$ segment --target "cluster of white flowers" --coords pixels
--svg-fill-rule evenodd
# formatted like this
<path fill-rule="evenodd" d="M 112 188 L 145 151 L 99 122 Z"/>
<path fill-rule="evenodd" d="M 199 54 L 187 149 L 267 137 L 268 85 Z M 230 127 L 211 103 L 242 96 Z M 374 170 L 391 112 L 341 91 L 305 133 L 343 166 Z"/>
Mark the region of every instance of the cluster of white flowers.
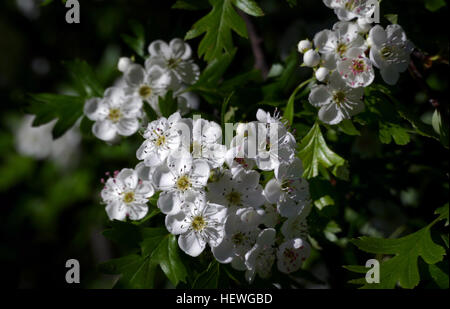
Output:
<path fill-rule="evenodd" d="M 268 278 L 275 260 L 280 272 L 291 273 L 299 269 L 309 255 L 310 247 L 306 240 L 307 236 L 306 218 L 311 208 L 308 182 L 301 178 L 303 171 L 302 163 L 296 155 L 296 140 L 280 118 L 258 109 L 257 121 L 238 124 L 231 129 L 232 133 L 227 143 L 222 144 L 222 127 L 216 123 L 199 118 L 182 118 L 178 112 L 168 118 L 162 117 L 148 124 L 144 136 L 145 140 L 137 152 L 137 158 L 142 161 L 133 169 L 124 169 L 108 179 L 101 194 L 110 219 L 124 220 L 128 218 L 134 220 L 142 219 L 146 215 L 148 200 L 155 192 L 159 192 L 157 206 L 165 216 L 165 224 L 168 231 L 178 237 L 178 245 L 186 254 L 196 257 L 209 245 L 216 260 L 222 263 L 229 263 L 237 270 L 246 271 L 246 279 L 251 283 L 257 274 L 263 278 Z M 225 142 L 228 134 L 228 123 L 225 127 Z M 261 175 L 261 171 L 265 171 L 265 180 Z"/>
<path fill-rule="evenodd" d="M 314 36 L 313 42 L 306 40 L 299 41 L 298 51 L 303 54 L 304 65 L 314 68 L 316 80 L 325 83 L 312 87 L 308 102 L 319 109 L 319 119 L 325 123 L 334 125 L 364 110 L 363 96 L 364 88 L 370 85 L 374 81 L 375 75 L 374 67 L 378 68 L 384 81 L 390 85 L 395 85 L 399 78 L 399 73 L 404 72 L 408 67 L 413 46 L 406 36 L 401 26 L 396 24 L 388 25 L 384 30 L 380 25 L 372 26 L 371 16 L 374 12 L 377 2 L 373 0 L 323 0 L 326 6 L 333 8 L 340 21 L 334 24 L 332 30 L 327 29 L 319 32 Z"/>
<path fill-rule="evenodd" d="M 146 60 L 144 66 L 133 62 L 130 58 L 121 58 L 118 63 L 118 68 L 123 74 L 122 78 L 116 86 L 106 89 L 103 98 L 91 98 L 85 103 L 84 114 L 91 120 L 95 121 L 92 131 L 97 138 L 109 142 L 116 140 L 120 136 L 129 136 L 135 134 L 141 125 L 145 125 L 145 115 L 143 111 L 143 104 L 149 104 L 157 114 L 161 115 L 158 102 L 159 96 L 165 96 L 168 91 L 172 91 L 177 101 L 179 111 L 183 114 L 198 107 L 198 98 L 193 94 L 185 91 L 186 87 L 196 82 L 200 74 L 199 67 L 191 60 L 192 51 L 189 45 L 182 40 L 175 38 L 168 44 L 160 40 L 152 42 L 148 48 L 149 56 Z"/>

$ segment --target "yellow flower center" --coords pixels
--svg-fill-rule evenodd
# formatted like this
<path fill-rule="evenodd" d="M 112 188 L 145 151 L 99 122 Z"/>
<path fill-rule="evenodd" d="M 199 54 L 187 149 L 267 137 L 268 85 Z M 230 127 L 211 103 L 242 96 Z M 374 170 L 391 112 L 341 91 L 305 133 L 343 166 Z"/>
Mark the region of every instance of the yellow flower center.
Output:
<path fill-rule="evenodd" d="M 125 194 L 123 198 L 123 201 L 128 204 L 129 203 L 133 202 L 135 200 L 135 196 L 134 192 L 131 191 L 126 193 Z"/>
<path fill-rule="evenodd" d="M 108 117 L 112 122 L 117 122 L 119 121 L 121 117 L 121 113 L 120 109 L 116 108 L 111 108 L 113 109 L 110 109 Z"/>
<path fill-rule="evenodd" d="M 354 74 L 358 74 L 364 72 L 366 68 L 365 64 L 363 60 L 357 59 L 359 60 L 353 60 L 352 63 L 352 70 Z"/>
<path fill-rule="evenodd" d="M 241 194 L 237 192 L 233 191 L 226 196 L 227 201 L 231 204 L 234 205 L 240 205 L 241 203 Z"/>
<path fill-rule="evenodd" d="M 336 49 L 337 52 L 342 56 L 344 55 L 347 50 L 347 45 L 344 43 L 339 43 Z"/>
<path fill-rule="evenodd" d="M 237 245 L 241 244 L 244 240 L 244 236 L 243 234 L 239 232 L 239 233 L 233 235 L 232 238 L 232 242 Z"/>
<path fill-rule="evenodd" d="M 194 230 L 196 231 L 200 231 L 204 229 L 206 225 L 206 222 L 202 216 L 196 216 L 192 221 L 191 225 Z"/>
<path fill-rule="evenodd" d="M 186 175 L 184 175 L 180 177 L 179 178 L 177 181 L 177 186 L 179 190 L 184 191 L 190 188 L 191 185 L 189 177 Z"/>
<path fill-rule="evenodd" d="M 339 91 L 333 94 L 333 100 L 340 108 L 341 104 L 345 103 L 346 96 L 344 92 L 340 91 Z"/>
<path fill-rule="evenodd" d="M 386 46 L 381 49 L 380 53 L 383 59 L 388 59 L 393 56 L 394 52 L 392 48 L 388 46 Z"/>
<path fill-rule="evenodd" d="M 181 59 L 176 59 L 170 58 L 167 62 L 168 67 L 172 69 L 176 67 L 177 66 L 180 61 L 181 63 Z"/>
<path fill-rule="evenodd" d="M 165 144 L 166 140 L 166 137 L 163 135 L 159 135 L 155 142 L 155 144 L 158 148 L 159 147 Z"/>
<path fill-rule="evenodd" d="M 147 85 L 142 85 L 138 91 L 141 98 L 145 99 L 149 98 L 152 92 L 152 89 Z"/>

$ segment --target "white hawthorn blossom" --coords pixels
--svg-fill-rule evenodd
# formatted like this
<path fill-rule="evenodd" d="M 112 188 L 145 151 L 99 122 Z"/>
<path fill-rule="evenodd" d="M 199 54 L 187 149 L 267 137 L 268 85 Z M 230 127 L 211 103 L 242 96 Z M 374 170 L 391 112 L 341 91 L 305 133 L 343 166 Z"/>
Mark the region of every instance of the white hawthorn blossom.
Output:
<path fill-rule="evenodd" d="M 194 118 L 193 120 L 189 119 L 185 119 L 184 122 L 189 128 L 190 135 L 188 140 L 184 141 L 185 147 L 191 153 L 194 158 L 202 158 L 208 161 L 212 169 L 222 166 L 224 162 L 227 150 L 225 145 L 222 144 L 222 130 L 219 124 L 200 118 Z"/>
<path fill-rule="evenodd" d="M 308 203 L 298 216 L 289 217 L 282 225 L 281 228 L 282 235 L 287 239 L 301 238 L 304 239 L 308 236 L 308 227 L 306 219 L 310 212 L 312 207 L 312 203 Z"/>
<path fill-rule="evenodd" d="M 366 20 L 370 18 L 375 10 L 374 1 L 366 0 L 323 0 L 324 4 L 328 7 L 333 9 L 338 18 L 343 21 L 348 21 L 352 20 L 356 18 Z"/>
<path fill-rule="evenodd" d="M 106 211 L 110 220 L 117 220 L 124 221 L 127 217 L 133 220 L 140 220 L 147 214 L 148 210 L 147 204 L 149 199 L 154 193 L 154 189 L 151 183 L 147 181 L 140 180 L 136 171 L 132 169 L 122 169 L 117 175 L 108 179 L 103 190 L 100 192 L 104 203 L 106 203 Z"/>
<path fill-rule="evenodd" d="M 356 23 L 348 22 L 338 22 L 333 26 L 333 30 L 323 30 L 316 34 L 314 38 L 314 44 L 321 54 L 331 54 L 335 56 L 336 61 L 346 56 L 348 51 L 353 48 L 358 48 L 363 52 L 367 47 L 364 38 L 359 33 L 359 29 Z"/>
<path fill-rule="evenodd" d="M 197 195 L 193 201 L 186 201 L 181 207 L 185 210 L 174 214 L 167 215 L 165 220 L 166 226 L 169 232 L 175 235 L 179 235 L 178 242 L 180 248 L 188 255 L 195 257 L 201 254 L 205 248 L 207 243 L 213 248 L 217 246 L 223 240 L 223 222 L 226 216 L 226 208 L 219 205 L 212 204 L 207 202 L 202 195 Z"/>
<path fill-rule="evenodd" d="M 124 75 L 125 86 L 123 91 L 128 95 L 133 95 L 148 103 L 158 114 L 160 113 L 158 101 L 158 98 L 165 95 L 169 86 L 170 86 L 171 80 L 170 75 L 165 72 L 163 68 L 156 66 L 148 67 L 144 69 L 141 65 L 133 63 L 127 66 Z"/>
<path fill-rule="evenodd" d="M 301 161 L 299 158 L 295 158 L 293 162 L 289 164 L 283 163 L 278 166 L 275 170 L 275 177 L 268 182 L 264 190 L 264 194 L 268 201 L 271 203 L 277 204 L 277 209 L 281 216 L 286 217 L 291 217 L 299 215 L 310 201 L 309 190 L 309 186 L 307 181 L 298 176 L 302 174 L 303 169 Z"/>
<path fill-rule="evenodd" d="M 232 263 L 233 267 L 239 270 L 245 270 L 244 258 L 246 253 L 252 248 L 255 243 L 260 230 L 257 226 L 260 224 L 261 218 L 254 209 L 249 208 L 247 209 L 239 209 L 235 212 L 228 212 L 224 225 L 224 237 L 220 244 L 212 249 L 215 259 L 221 263 Z"/>
<path fill-rule="evenodd" d="M 227 207 L 231 213 L 240 208 L 247 208 L 249 207 L 256 208 L 262 205 L 265 200 L 262 193 L 263 191 L 262 187 L 259 183 L 260 175 L 257 171 L 249 171 L 241 170 L 237 175 L 232 175 L 229 170 L 225 170 L 221 178 L 217 182 L 209 183 L 208 186 L 208 200 L 214 203 Z"/>
<path fill-rule="evenodd" d="M 317 85 L 312 88 L 309 97 L 309 102 L 315 107 L 320 108 L 318 113 L 319 119 L 325 123 L 333 125 L 340 123 L 343 119 L 348 119 L 352 116 L 361 112 L 364 110 L 364 104 L 362 98 L 363 98 L 364 90 L 362 87 L 358 88 L 349 87 L 343 80 L 337 72 L 335 72 L 330 76 L 328 85 Z"/>
<path fill-rule="evenodd" d="M 261 278 L 266 278 L 270 275 L 272 266 L 275 260 L 275 250 L 274 248 L 276 232 L 274 228 L 268 228 L 261 231 L 253 248 L 245 254 L 245 263 L 247 270 L 245 275 L 248 282 L 252 283 L 257 273 Z"/>
<path fill-rule="evenodd" d="M 179 149 L 181 143 L 181 139 L 177 125 L 181 118 L 180 113 L 174 113 L 167 119 L 163 117 L 151 122 L 148 126 L 143 136 L 146 139 L 137 151 L 136 155 L 139 160 L 144 160 L 144 162 L 147 166 L 154 167 L 162 164 L 169 154 Z"/>
<path fill-rule="evenodd" d="M 291 273 L 299 270 L 303 262 L 309 257 L 310 253 L 310 247 L 308 243 L 304 241 L 300 238 L 297 238 L 286 241 L 280 245 L 277 251 L 277 265 L 279 270 L 284 273 Z"/>
<path fill-rule="evenodd" d="M 90 120 L 95 121 L 95 123 L 92 128 L 93 134 L 98 138 L 105 141 L 113 141 L 118 135 L 123 136 L 129 136 L 137 132 L 139 128 L 139 120 L 142 116 L 142 101 L 139 99 L 133 96 L 126 95 L 122 87 L 113 87 L 106 90 L 103 98 L 92 98 L 87 100 L 84 107 L 84 113 Z"/>
<path fill-rule="evenodd" d="M 197 81 L 200 73 L 199 68 L 191 59 L 192 51 L 189 45 L 182 40 L 177 38 L 171 40 L 169 44 L 161 40 L 154 41 L 150 44 L 148 49 L 150 56 L 146 61 L 145 65 L 148 70 L 156 66 L 164 69 L 168 73 L 171 78 L 171 81 L 176 84 L 192 84 Z"/>
<path fill-rule="evenodd" d="M 264 138 L 259 138 L 257 148 L 256 163 L 259 168 L 264 171 L 272 170 L 282 163 L 291 162 L 295 154 L 296 146 L 296 142 L 294 136 L 282 125 L 276 123 L 272 123 L 267 127 L 258 127 L 258 135 L 260 135 Z"/>
<path fill-rule="evenodd" d="M 245 156 L 241 155 L 243 153 L 241 149 L 241 146 L 236 146 L 238 147 L 230 148 L 226 153 L 225 158 L 225 162 L 230 170 L 232 175 L 234 175 L 238 174 L 241 170 L 245 170 L 247 171 L 251 170 L 255 167 L 255 163 L 256 164 L 254 159 L 246 158 Z"/>
<path fill-rule="evenodd" d="M 168 156 L 166 164 L 156 167 L 152 175 L 154 183 L 158 189 L 163 191 L 158 200 L 158 206 L 164 214 L 174 213 L 178 212 L 182 203 L 183 203 L 187 194 L 203 194 L 203 189 L 206 185 L 210 174 L 210 168 L 205 159 L 193 159 L 189 152 L 182 151 L 173 153 Z"/>
<path fill-rule="evenodd" d="M 221 263 L 230 263 L 234 269 L 245 272 L 246 279 L 251 283 L 257 274 L 264 279 L 270 275 L 278 251 L 280 270 L 288 272 L 300 265 L 296 257 L 300 247 L 297 238 L 306 239 L 306 219 L 310 207 L 308 183 L 301 178 L 302 170 L 300 159 L 295 157 L 297 143 L 294 136 L 287 130 L 285 123 L 277 112 L 273 115 L 261 109 L 256 114 L 257 121 L 238 125 L 236 135 L 232 140 L 229 149 L 222 143 L 222 131 L 219 124 L 199 118 L 185 119 L 177 111 L 167 119 L 163 117 L 149 123 L 143 136 L 145 140 L 137 151 L 136 156 L 140 161 L 134 169 L 125 169 L 108 179 L 101 195 L 107 205 L 106 210 L 110 219 L 124 220 L 128 217 L 133 220 L 143 219 L 147 212 L 147 204 L 155 189 L 159 191 L 157 206 L 165 216 L 165 226 L 171 234 L 178 235 L 178 245 L 186 254 L 196 257 L 209 245 L 216 260 Z M 264 191 L 261 183 L 260 170 L 274 171 L 275 177 L 268 182 Z M 281 235 L 295 242 L 285 242 L 280 248 L 274 239 L 281 224 Z M 251 159 L 249 154 L 252 147 L 255 153 Z M 138 96 L 128 96 L 139 100 Z"/>
<path fill-rule="evenodd" d="M 337 62 L 337 70 L 348 86 L 353 87 L 351 88 L 366 87 L 368 86 L 374 81 L 375 75 L 371 60 L 366 57 L 363 52 L 360 48 L 351 48 L 344 57 Z"/>
<path fill-rule="evenodd" d="M 414 49 L 412 43 L 408 40 L 404 31 L 400 25 L 394 24 L 384 29 L 378 25 L 374 26 L 370 31 L 368 40 L 371 45 L 370 54 L 370 58 L 373 63 L 380 71 L 382 77 L 385 82 L 390 85 L 395 85 L 399 78 L 399 73 L 403 72 L 407 69 L 410 62 L 410 55 Z"/>
<path fill-rule="evenodd" d="M 261 218 L 261 222 L 265 227 L 270 228 L 275 228 L 275 226 L 279 223 L 281 218 L 277 210 L 277 205 L 266 202 L 264 205 L 257 209 L 257 213 L 259 214 Z"/>

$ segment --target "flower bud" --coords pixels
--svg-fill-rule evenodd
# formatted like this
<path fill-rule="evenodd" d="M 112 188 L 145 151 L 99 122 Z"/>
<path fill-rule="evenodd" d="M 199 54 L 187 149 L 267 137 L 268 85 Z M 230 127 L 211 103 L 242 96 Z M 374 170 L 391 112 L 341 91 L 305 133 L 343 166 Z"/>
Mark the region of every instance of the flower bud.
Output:
<path fill-rule="evenodd" d="M 308 50 L 312 48 L 312 43 L 308 40 L 301 40 L 298 44 L 298 50 L 300 53 L 304 53 Z"/>
<path fill-rule="evenodd" d="M 329 73 L 329 71 L 328 69 L 324 67 L 320 67 L 320 68 L 316 70 L 315 75 L 316 79 L 319 81 L 324 81 Z"/>
<path fill-rule="evenodd" d="M 320 62 L 320 56 L 318 52 L 310 49 L 311 50 L 306 51 L 305 55 L 304 53 L 303 61 L 305 65 L 309 67 L 313 67 L 317 66 Z"/>
<path fill-rule="evenodd" d="M 129 66 L 132 62 L 130 58 L 126 57 L 121 57 L 118 62 L 118 70 L 122 72 L 125 72 Z"/>

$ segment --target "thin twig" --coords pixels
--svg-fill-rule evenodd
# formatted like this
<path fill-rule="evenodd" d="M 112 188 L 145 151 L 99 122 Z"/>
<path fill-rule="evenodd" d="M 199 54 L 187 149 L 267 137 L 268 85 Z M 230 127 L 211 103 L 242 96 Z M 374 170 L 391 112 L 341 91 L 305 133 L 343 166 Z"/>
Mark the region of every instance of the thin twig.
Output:
<path fill-rule="evenodd" d="M 242 17 L 246 24 L 247 29 L 249 38 L 251 43 L 252 51 L 255 59 L 255 63 L 254 67 L 259 70 L 260 70 L 264 79 L 267 77 L 269 71 L 268 66 L 266 62 L 264 53 L 261 44 L 264 41 L 257 35 L 256 29 L 254 25 L 247 14 L 240 10 L 238 10 L 239 15 Z"/>

